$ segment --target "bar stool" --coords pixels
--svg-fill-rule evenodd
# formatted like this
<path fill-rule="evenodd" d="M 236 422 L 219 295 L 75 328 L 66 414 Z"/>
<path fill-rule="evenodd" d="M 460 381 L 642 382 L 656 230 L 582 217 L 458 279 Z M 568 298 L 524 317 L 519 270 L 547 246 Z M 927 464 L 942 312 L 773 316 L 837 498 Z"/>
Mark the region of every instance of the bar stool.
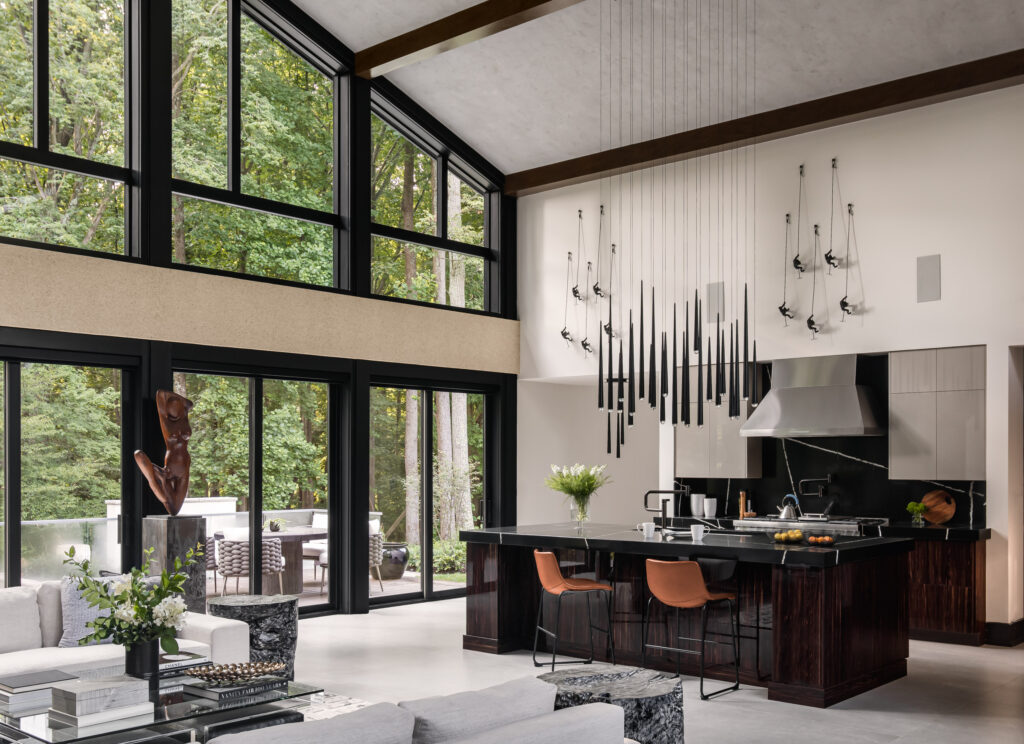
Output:
<path fill-rule="evenodd" d="M 646 666 L 647 648 L 653 648 L 679 654 L 700 655 L 700 696 L 703 701 L 721 694 L 739 689 L 739 657 L 735 594 L 709 592 L 698 564 L 694 561 L 665 561 L 646 559 L 646 577 L 651 596 L 647 603 L 643 625 L 642 652 L 642 666 Z M 731 638 L 735 682 L 727 687 L 707 693 L 704 690 L 705 652 L 706 645 L 729 645 L 720 642 L 707 640 L 707 619 L 709 606 L 723 601 L 729 604 Z M 700 642 L 700 651 L 673 646 L 662 646 L 648 643 L 651 605 L 655 598 L 665 606 L 675 609 L 676 630 L 675 635 L 677 641 Z M 701 634 L 699 639 L 680 635 L 680 610 L 701 609 Z M 680 675 L 680 659 L 676 656 L 676 674 Z"/>
<path fill-rule="evenodd" d="M 772 631 L 772 623 L 763 621 L 761 610 L 761 597 L 753 594 L 753 623 L 744 623 L 744 596 L 739 594 L 736 573 L 739 565 L 736 560 L 691 554 L 688 558 L 697 562 L 710 592 L 729 593 L 736 594 L 737 634 L 739 640 L 754 640 L 755 674 L 759 681 L 767 679 L 770 675 L 761 670 L 761 633 Z M 752 634 L 744 634 L 745 630 L 753 631 Z"/>
<path fill-rule="evenodd" d="M 595 657 L 593 631 L 605 632 L 609 641 L 611 662 L 615 665 L 615 653 L 612 623 L 613 588 L 609 585 L 586 579 L 565 578 L 562 574 L 555 553 L 535 550 L 534 553 L 538 574 L 542 587 L 537 616 L 533 654 L 533 662 L 536 667 L 547 665 L 537 661 L 537 648 L 541 631 L 553 639 L 553 645 L 551 665 L 554 672 L 555 664 L 592 663 Z M 559 624 L 562 599 L 568 594 L 585 594 L 587 599 L 587 617 L 589 628 L 590 658 L 582 662 L 575 659 L 556 662 Z M 591 594 L 597 592 L 606 598 L 608 625 L 604 628 L 594 625 L 591 610 Z M 545 593 L 557 597 L 555 624 L 554 630 L 544 628 L 541 624 Z"/>

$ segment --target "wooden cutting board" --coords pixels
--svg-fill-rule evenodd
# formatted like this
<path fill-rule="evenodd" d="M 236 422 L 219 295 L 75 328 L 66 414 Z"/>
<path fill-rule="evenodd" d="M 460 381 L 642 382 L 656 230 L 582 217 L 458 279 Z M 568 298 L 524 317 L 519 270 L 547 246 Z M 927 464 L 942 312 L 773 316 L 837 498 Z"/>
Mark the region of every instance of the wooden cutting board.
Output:
<path fill-rule="evenodd" d="M 925 520 L 933 524 L 943 524 L 949 521 L 954 516 L 956 509 L 956 503 L 952 496 L 943 490 L 933 490 L 925 495 L 920 501 L 927 506 L 928 510 L 923 515 Z"/>

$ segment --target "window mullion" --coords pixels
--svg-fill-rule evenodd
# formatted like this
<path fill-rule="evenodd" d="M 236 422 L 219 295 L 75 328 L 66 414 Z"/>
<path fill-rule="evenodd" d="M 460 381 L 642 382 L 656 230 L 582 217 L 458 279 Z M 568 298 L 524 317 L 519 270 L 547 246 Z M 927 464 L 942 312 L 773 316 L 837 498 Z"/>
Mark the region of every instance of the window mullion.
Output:
<path fill-rule="evenodd" d="M 421 547 L 421 558 L 420 562 L 422 591 L 425 599 L 430 599 L 433 592 L 433 515 L 434 509 L 433 486 L 433 443 L 434 391 L 423 388 L 420 392 L 422 403 L 420 468 L 421 472 L 421 503 L 420 507 L 421 525 L 420 543 Z"/>
<path fill-rule="evenodd" d="M 49 0 L 35 0 L 34 5 L 33 30 L 34 83 L 33 92 L 33 139 L 35 148 L 48 151 L 49 138 Z"/>
<path fill-rule="evenodd" d="M 228 131 L 227 135 L 228 147 L 228 189 L 235 194 L 240 194 L 241 152 L 241 113 L 240 109 L 241 87 L 241 15 L 240 0 L 228 0 L 228 88 L 227 95 Z"/>
<path fill-rule="evenodd" d="M 21 365 L 16 362 L 6 362 L 5 368 L 3 396 L 5 401 L 4 410 L 4 441 L 5 453 L 4 462 L 5 500 L 4 520 L 5 530 L 5 556 L 6 586 L 18 586 L 21 582 L 21 374 Z"/>
<path fill-rule="evenodd" d="M 259 377 L 249 377 L 249 513 L 250 569 L 249 574 L 250 594 L 262 594 L 262 560 L 263 462 L 263 380 Z"/>

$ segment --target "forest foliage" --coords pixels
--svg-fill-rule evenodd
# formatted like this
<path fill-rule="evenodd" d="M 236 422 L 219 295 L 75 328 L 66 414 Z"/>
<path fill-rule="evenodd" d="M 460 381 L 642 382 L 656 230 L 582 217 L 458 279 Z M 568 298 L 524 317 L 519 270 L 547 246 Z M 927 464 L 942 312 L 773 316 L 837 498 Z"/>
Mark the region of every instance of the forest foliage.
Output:
<path fill-rule="evenodd" d="M 23 520 L 105 517 L 104 501 L 121 497 L 121 372 L 93 367 L 34 364 L 22 366 Z M 333 211 L 335 155 L 333 148 L 334 82 L 245 15 L 241 18 L 240 185 L 244 194 L 328 212 Z M 124 0 L 63 0 L 50 3 L 50 52 L 48 149 L 79 158 L 121 166 L 126 164 Z M 227 0 L 172 0 L 172 177 L 222 189 L 228 187 Z M 176 195 L 171 199 L 173 261 L 318 285 L 332 284 L 334 243 L 332 227 Z M 110 253 L 126 253 L 125 185 L 0 158 L 0 235 Z M 485 246 L 485 196 L 375 114 L 372 119 L 371 221 L 476 246 Z M 324 508 L 327 494 L 327 384 L 266 380 L 263 387 L 263 508 Z M 240 510 L 248 507 L 249 392 L 247 378 L 176 373 L 174 386 L 194 401 L 191 497 L 234 496 Z M 481 518 L 484 396 L 434 391 L 433 460 L 435 531 L 444 539 Z M 371 400 L 374 484 L 369 505 L 384 512 L 389 537 L 417 542 L 419 484 L 422 464 L 408 441 L 418 438 L 418 392 L 378 388 Z M 373 239 L 371 287 L 374 293 L 474 309 L 484 308 L 484 260 L 378 236 Z M 0 0 L 0 140 L 33 145 L 33 0 Z M 448 193 L 444 211 L 438 195 Z"/>

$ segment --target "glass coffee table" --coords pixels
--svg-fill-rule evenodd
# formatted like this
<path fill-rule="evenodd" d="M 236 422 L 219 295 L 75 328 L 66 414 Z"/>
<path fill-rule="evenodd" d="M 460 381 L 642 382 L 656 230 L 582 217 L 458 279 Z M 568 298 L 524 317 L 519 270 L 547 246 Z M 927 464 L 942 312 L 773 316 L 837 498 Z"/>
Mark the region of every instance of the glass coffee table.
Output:
<path fill-rule="evenodd" d="M 91 744 L 115 744 L 204 742 L 221 735 L 299 719 L 300 710 L 321 699 L 324 692 L 322 688 L 289 681 L 287 689 L 268 692 L 236 699 L 216 701 L 187 695 L 180 701 L 164 705 L 156 704 L 153 720 L 141 723 L 128 723 L 120 728 L 117 722 L 82 730 L 51 721 L 46 709 L 12 715 L 0 704 L 0 744 L 58 744 L 84 742 Z"/>

